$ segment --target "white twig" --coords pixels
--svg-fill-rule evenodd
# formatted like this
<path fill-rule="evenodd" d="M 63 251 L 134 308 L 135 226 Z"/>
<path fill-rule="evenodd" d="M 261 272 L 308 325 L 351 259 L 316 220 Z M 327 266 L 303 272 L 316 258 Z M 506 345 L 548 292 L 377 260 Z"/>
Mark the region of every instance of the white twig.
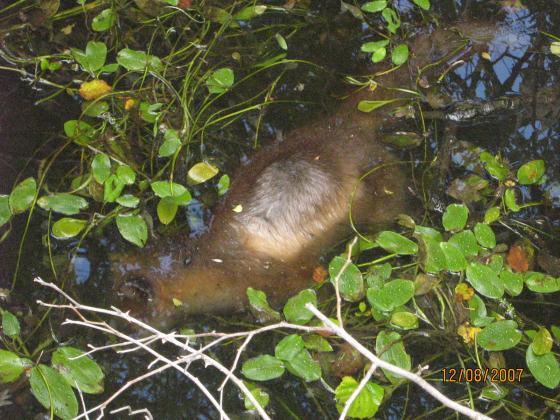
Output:
<path fill-rule="evenodd" d="M 358 239 L 356 235 L 349 245 L 347 253 L 347 257 L 343 265 L 340 270 L 337 274 L 333 281 L 334 283 L 336 298 L 336 305 L 337 319 L 341 327 L 343 326 L 342 309 L 342 302 L 340 293 L 339 282 L 342 275 L 351 263 L 352 254 L 352 250 Z"/>
<path fill-rule="evenodd" d="M 480 420 L 492 420 L 491 418 L 472 409 L 456 402 L 447 397 L 421 377 L 413 373 L 385 361 L 379 358 L 372 353 L 347 332 L 344 328 L 338 326 L 329 319 L 310 303 L 308 303 L 304 306 L 318 318 L 334 333 L 347 342 L 369 360 L 376 365 L 393 373 L 401 376 L 415 383 L 432 396 L 446 406 L 470 418 Z"/>

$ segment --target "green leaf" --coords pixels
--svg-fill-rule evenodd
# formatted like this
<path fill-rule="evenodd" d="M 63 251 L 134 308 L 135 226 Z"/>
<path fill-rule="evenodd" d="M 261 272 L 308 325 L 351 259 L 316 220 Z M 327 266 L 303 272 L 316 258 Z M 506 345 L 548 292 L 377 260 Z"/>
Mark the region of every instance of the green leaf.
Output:
<path fill-rule="evenodd" d="M 2 311 L 2 329 L 4 334 L 9 337 L 12 338 L 19 336 L 20 332 L 20 324 L 16 316 L 8 311 Z"/>
<path fill-rule="evenodd" d="M 182 143 L 179 137 L 177 130 L 173 129 L 168 129 L 164 135 L 164 141 L 160 147 L 158 153 L 158 157 L 168 157 L 174 155 L 176 152 L 181 147 Z"/>
<path fill-rule="evenodd" d="M 285 370 L 284 365 L 282 361 L 270 355 L 261 355 L 245 361 L 242 367 L 242 372 L 244 376 L 252 380 L 263 381 L 274 379 L 282 376 Z"/>
<path fill-rule="evenodd" d="M 498 207 L 490 207 L 485 213 L 484 219 L 484 223 L 489 224 L 490 224 L 500 219 L 500 208 Z"/>
<path fill-rule="evenodd" d="M 200 162 L 193 165 L 188 172 L 188 179 L 190 185 L 196 185 L 204 182 L 212 178 L 219 173 L 219 169 L 218 168 L 206 162 Z"/>
<path fill-rule="evenodd" d="M 55 415 L 65 420 L 74 418 L 78 413 L 78 403 L 71 387 L 62 375 L 55 370 L 43 364 L 40 364 L 32 368 L 29 380 L 32 393 L 43 406 L 47 409 L 53 409 Z"/>
<path fill-rule="evenodd" d="M 307 382 L 318 380 L 321 376 L 321 369 L 319 363 L 312 358 L 309 352 L 305 347 L 302 337 L 297 334 L 293 334 L 282 339 L 275 348 L 275 357 L 283 361 L 286 368 L 293 374 L 303 379 Z"/>
<path fill-rule="evenodd" d="M 115 24 L 116 20 L 116 15 L 112 9 L 106 9 L 93 18 L 91 26 L 94 31 L 98 32 L 102 32 L 107 30 Z"/>
<path fill-rule="evenodd" d="M 471 230 L 466 230 L 458 233 L 453 234 L 449 240 L 449 243 L 453 244 L 458 246 L 466 257 L 473 257 L 478 255 L 479 249 L 476 238 L 474 234 Z"/>
<path fill-rule="evenodd" d="M 37 187 L 35 179 L 30 177 L 19 183 L 12 191 L 9 197 L 9 204 L 12 214 L 16 214 L 24 212 L 30 208 L 35 198 L 37 191 Z"/>
<path fill-rule="evenodd" d="M 421 262 L 423 266 L 424 271 L 428 273 L 436 273 L 447 268 L 447 260 L 445 255 L 440 245 L 440 242 L 435 240 L 428 237 L 420 237 L 421 251 L 420 253 L 421 257 Z"/>
<path fill-rule="evenodd" d="M 522 337 L 522 333 L 517 328 L 517 322 L 510 320 L 505 320 L 501 321 L 498 321 L 491 324 L 484 328 L 477 336 L 477 343 L 484 349 L 490 351 L 503 351 L 514 347 L 518 344 Z"/>
<path fill-rule="evenodd" d="M 64 131 L 67 137 L 73 140 L 79 145 L 86 145 L 92 140 L 95 133 L 95 129 L 89 124 L 83 121 L 75 120 L 69 120 L 64 123 Z"/>
<path fill-rule="evenodd" d="M 372 54 L 371 59 L 373 63 L 378 63 L 385 59 L 387 52 L 386 48 L 381 48 L 377 50 Z"/>
<path fill-rule="evenodd" d="M 390 231 L 383 231 L 377 235 L 375 240 L 378 245 L 388 252 L 397 254 L 402 255 L 413 255 L 418 252 L 418 248 L 417 244 L 404 236 L 394 232 Z"/>
<path fill-rule="evenodd" d="M 116 201 L 119 204 L 124 207 L 131 208 L 136 208 L 140 202 L 139 198 L 134 196 L 130 194 L 126 194 L 117 198 Z"/>
<path fill-rule="evenodd" d="M 283 311 L 285 317 L 288 322 L 299 324 L 305 324 L 312 319 L 314 315 L 305 308 L 305 304 L 310 303 L 317 307 L 317 297 L 315 291 L 307 289 L 300 292 L 295 296 L 291 297 L 284 306 Z"/>
<path fill-rule="evenodd" d="M 371 112 L 379 108 L 396 101 L 393 99 L 390 100 L 363 100 L 358 103 L 357 109 L 362 112 L 367 113 Z"/>
<path fill-rule="evenodd" d="M 139 112 L 143 120 L 149 123 L 155 123 L 160 115 L 159 109 L 160 110 L 164 104 L 158 103 L 151 104 L 147 102 L 141 101 L 139 107 Z"/>
<path fill-rule="evenodd" d="M 496 320 L 492 317 L 487 316 L 487 310 L 484 302 L 478 295 L 474 295 L 473 298 L 468 301 L 470 317 L 472 325 L 479 327 L 485 327 Z"/>
<path fill-rule="evenodd" d="M 439 244 L 445 256 L 446 262 L 446 267 L 448 271 L 455 272 L 460 272 L 466 269 L 468 263 L 462 251 L 459 246 L 453 243 L 447 242 L 442 242 Z"/>
<path fill-rule="evenodd" d="M 392 56 L 391 58 L 394 65 L 399 66 L 403 64 L 408 60 L 409 54 L 409 49 L 407 45 L 405 44 L 399 44 L 399 45 L 395 47 L 392 51 Z"/>
<path fill-rule="evenodd" d="M 265 292 L 248 287 L 246 291 L 248 298 L 251 312 L 260 323 L 275 322 L 280 321 L 281 317 L 279 313 L 271 308 L 267 300 L 267 297 Z"/>
<path fill-rule="evenodd" d="M 265 5 L 254 5 L 252 6 L 248 6 L 242 9 L 232 17 L 236 20 L 249 20 L 264 13 L 268 7 Z"/>
<path fill-rule="evenodd" d="M 389 44 L 389 40 L 387 39 L 383 39 L 383 40 L 364 43 L 361 47 L 361 51 L 367 53 L 374 53 L 379 50 L 382 49 L 386 49 L 383 47 L 385 47 Z"/>
<path fill-rule="evenodd" d="M 99 365 L 85 354 L 82 350 L 72 347 L 60 347 L 53 353 L 51 361 L 52 366 L 60 372 L 71 386 L 75 387 L 88 394 L 95 394 L 102 393 L 104 389 L 103 383 L 104 375 Z"/>
<path fill-rule="evenodd" d="M 525 272 L 524 277 L 525 283 L 528 289 L 534 292 L 539 293 L 554 293 L 560 291 L 560 278 L 555 278 L 551 276 L 536 272 Z"/>
<path fill-rule="evenodd" d="M 225 194 L 229 189 L 230 184 L 230 180 L 229 175 L 225 174 L 220 177 L 220 178 L 218 182 L 218 195 L 221 196 Z"/>
<path fill-rule="evenodd" d="M 206 84 L 210 94 L 220 94 L 225 92 L 233 85 L 234 81 L 234 73 L 232 69 L 228 68 L 222 68 L 213 72 L 207 80 Z"/>
<path fill-rule="evenodd" d="M 426 11 L 430 9 L 430 0 L 413 0 L 414 4 L 415 4 L 424 10 L 426 10 Z"/>
<path fill-rule="evenodd" d="M 129 71 L 146 71 L 144 70 L 159 72 L 163 69 L 163 65 L 160 59 L 156 56 L 150 55 L 143 51 L 139 51 L 126 48 L 119 51 L 117 55 L 117 63 L 119 64 Z"/>
<path fill-rule="evenodd" d="M 523 165 L 518 169 L 517 174 L 517 179 L 521 185 L 528 185 L 535 184 L 539 182 L 543 176 L 545 172 L 545 164 L 544 160 L 533 160 Z"/>
<path fill-rule="evenodd" d="M 411 362 L 411 358 L 406 351 L 400 334 L 383 330 L 377 335 L 375 349 L 377 354 L 381 359 L 404 369 L 410 371 L 412 366 Z M 403 377 L 392 373 L 385 369 L 383 369 L 385 376 L 394 384 L 400 381 Z"/>
<path fill-rule="evenodd" d="M 480 155 L 480 160 L 484 165 L 487 172 L 492 176 L 500 181 L 504 181 L 509 174 L 509 169 L 496 158 L 487 152 L 482 152 Z"/>
<path fill-rule="evenodd" d="M 493 249 L 496 245 L 496 238 L 494 233 L 492 229 L 489 225 L 482 223 L 477 223 L 474 228 L 474 233 L 477 240 L 480 245 L 486 248 Z"/>
<path fill-rule="evenodd" d="M 27 359 L 21 358 L 14 353 L 6 350 L 0 349 L 0 383 L 8 383 L 17 380 L 26 369 L 32 366 L 31 361 Z"/>
<path fill-rule="evenodd" d="M 9 203 L 9 196 L 5 195 L 0 195 L 0 227 L 7 223 L 11 218 L 12 215 Z"/>
<path fill-rule="evenodd" d="M 372 382 L 368 381 L 351 405 L 348 411 L 348 417 L 361 419 L 373 417 L 376 413 L 383 400 L 384 392 L 384 388 L 379 385 Z M 354 392 L 358 387 L 359 383 L 354 378 L 349 376 L 345 376 L 335 391 L 336 406 L 339 413 L 343 412 L 345 404 L 350 398 Z"/>
<path fill-rule="evenodd" d="M 497 384 L 493 384 L 483 388 L 480 395 L 481 398 L 494 401 L 500 401 L 508 395 L 509 391 L 506 387 Z"/>
<path fill-rule="evenodd" d="M 364 296 L 364 284 L 362 274 L 357 266 L 352 263 L 350 263 L 340 275 L 338 281 L 338 285 L 341 296 L 348 301 L 355 302 L 361 300 Z M 329 264 L 329 270 L 330 280 L 333 285 L 335 284 L 335 280 L 346 262 L 346 258 L 339 256 L 335 256 Z"/>
<path fill-rule="evenodd" d="M 324 338 L 317 334 L 311 334 L 303 337 L 304 344 L 307 349 L 319 352 L 332 352 L 333 349 L 329 342 Z"/>
<path fill-rule="evenodd" d="M 504 269 L 500 274 L 500 279 L 503 283 L 506 292 L 512 296 L 518 296 L 522 292 L 524 283 L 523 279 L 523 275 L 520 273 L 515 273 L 508 269 Z"/>
<path fill-rule="evenodd" d="M 450 204 L 447 208 L 443 215 L 442 219 L 442 223 L 446 231 L 458 231 L 462 230 L 465 226 L 468 219 L 469 212 L 467 207 L 462 204 Z"/>
<path fill-rule="evenodd" d="M 249 382 L 245 382 L 245 384 L 253 396 L 263 409 L 268 405 L 270 399 L 269 394 L 259 387 Z M 249 398 L 244 393 L 244 403 L 245 409 L 251 411 L 256 409 L 256 408 Z"/>
<path fill-rule="evenodd" d="M 71 52 L 74 58 L 86 72 L 94 73 L 103 67 L 105 63 L 107 54 L 107 47 L 103 42 L 89 41 L 86 46 L 85 53 L 77 49 L 72 49 Z"/>
<path fill-rule="evenodd" d="M 364 3 L 361 8 L 362 10 L 366 12 L 373 13 L 379 12 L 386 8 L 388 2 L 385 0 L 375 0 L 377 1 L 372 1 Z"/>
<path fill-rule="evenodd" d="M 418 328 L 419 324 L 418 318 L 415 314 L 404 311 L 396 312 L 392 314 L 390 321 L 391 325 L 393 325 L 399 328 L 406 330 L 414 329 Z"/>
<path fill-rule="evenodd" d="M 443 241 L 443 237 L 441 233 L 437 230 L 429 227 L 418 225 L 416 225 L 414 229 L 414 236 L 419 237 L 431 239 L 437 242 L 439 242 Z"/>
<path fill-rule="evenodd" d="M 62 218 L 53 224 L 52 229 L 52 233 L 55 238 L 60 239 L 65 239 L 74 237 L 78 235 L 87 225 L 89 221 L 70 218 Z"/>
<path fill-rule="evenodd" d="M 286 51 L 288 50 L 288 46 L 286 41 L 284 37 L 279 33 L 275 33 L 275 38 L 279 46 L 282 50 Z"/>
<path fill-rule="evenodd" d="M 133 185 L 136 179 L 136 174 L 132 168 L 130 166 L 126 165 L 121 165 L 117 167 L 116 174 L 117 178 L 119 182 L 126 185 Z"/>
<path fill-rule="evenodd" d="M 158 197 L 163 198 L 169 198 L 173 200 L 177 205 L 186 205 L 191 201 L 192 197 L 190 193 L 183 185 L 176 183 L 168 181 L 156 181 L 151 184 L 151 188 Z"/>
<path fill-rule="evenodd" d="M 550 52 L 555 55 L 558 56 L 560 56 L 560 41 L 555 41 L 551 43 L 550 48 Z"/>
<path fill-rule="evenodd" d="M 116 217 L 117 227 L 123 238 L 136 245 L 139 247 L 143 247 L 147 240 L 148 229 L 146 223 L 142 217 L 138 215 L 120 215 Z"/>
<path fill-rule="evenodd" d="M 550 389 L 555 389 L 560 383 L 560 365 L 553 352 L 551 352 L 540 356 L 535 354 L 531 346 L 528 346 L 526 354 L 526 363 L 529 370 L 538 382 Z"/>
<path fill-rule="evenodd" d="M 387 28 L 391 33 L 395 34 L 397 29 L 400 27 L 401 23 L 400 19 L 396 12 L 392 9 L 388 8 L 385 8 L 382 12 L 382 16 L 387 23 Z"/>
<path fill-rule="evenodd" d="M 109 203 L 115 202 L 115 200 L 119 197 L 125 186 L 125 184 L 119 180 L 118 176 L 113 174 L 108 177 L 104 184 L 103 201 Z"/>
<path fill-rule="evenodd" d="M 414 284 L 411 280 L 397 279 L 387 283 L 380 289 L 367 289 L 367 299 L 371 305 L 380 311 L 385 312 L 389 312 L 396 308 L 405 304 L 414 296 Z"/>
<path fill-rule="evenodd" d="M 111 174 L 111 162 L 109 157 L 105 153 L 100 153 L 95 156 L 91 164 L 93 176 L 96 181 L 100 184 L 103 184 Z"/>
<path fill-rule="evenodd" d="M 167 225 L 173 221 L 176 215 L 179 206 L 175 202 L 173 197 L 166 197 L 161 199 L 158 203 L 157 208 L 157 212 L 158 218 L 162 224 Z"/>
<path fill-rule="evenodd" d="M 554 342 L 551 333 L 546 328 L 540 327 L 538 331 L 531 344 L 532 349 L 535 355 L 540 356 L 551 352 L 552 348 Z"/>
<path fill-rule="evenodd" d="M 94 117 L 98 117 L 102 114 L 109 111 L 109 104 L 105 101 L 90 101 L 88 102 L 83 102 L 82 107 L 82 112 L 87 116 Z"/>
<path fill-rule="evenodd" d="M 552 325 L 551 327 L 551 331 L 556 340 L 560 342 L 560 327 L 555 325 Z"/>
<path fill-rule="evenodd" d="M 513 212 L 517 212 L 521 210 L 521 208 L 518 204 L 517 202 L 515 190 L 513 188 L 509 188 L 505 191 L 504 196 L 504 200 L 507 208 Z"/>
<path fill-rule="evenodd" d="M 466 273 L 466 278 L 476 291 L 487 297 L 497 299 L 502 297 L 505 289 L 503 284 L 493 269 L 487 266 L 473 261 L 467 268 Z"/>

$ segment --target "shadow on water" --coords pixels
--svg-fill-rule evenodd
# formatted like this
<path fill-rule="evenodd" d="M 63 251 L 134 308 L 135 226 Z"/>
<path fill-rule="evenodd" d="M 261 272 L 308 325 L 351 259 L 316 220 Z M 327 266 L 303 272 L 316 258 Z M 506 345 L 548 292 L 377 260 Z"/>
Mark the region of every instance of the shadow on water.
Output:
<path fill-rule="evenodd" d="M 452 126 L 453 138 L 499 153 L 515 166 L 533 159 L 544 159 L 547 165 L 546 182 L 535 188 L 548 205 L 529 208 L 516 215 L 520 220 L 534 222 L 544 230 L 558 237 L 560 229 L 560 59 L 548 53 L 550 41 L 542 32 L 557 34 L 560 23 L 559 3 L 551 1 L 534 1 L 524 7 L 499 7 L 497 2 L 456 2 L 433 6 L 446 20 L 454 21 L 468 14 L 482 20 L 495 19 L 499 28 L 488 50 L 491 59 L 483 59 L 478 55 L 449 72 L 444 82 L 444 92 L 456 101 L 477 99 L 488 100 L 509 96 L 521 97 L 521 107 L 475 123 Z M 44 158 L 59 146 L 61 126 L 77 110 L 63 105 L 37 108 L 32 104 L 39 95 L 14 76 L 0 71 L 0 194 L 9 193 L 15 181 L 36 173 Z M 216 411 L 192 384 L 176 373 L 169 371 L 129 391 L 121 401 L 135 407 L 147 407 L 158 418 L 178 419 L 183 418 L 211 419 L 219 417 Z M 355 22 L 338 14 L 338 9 L 317 4 L 314 14 L 327 16 L 328 26 L 318 34 L 311 34 L 312 28 L 299 34 L 303 45 L 306 37 L 313 38 L 313 47 L 321 39 L 336 39 L 337 32 L 358 35 L 351 43 L 328 44 L 335 49 L 298 47 L 297 38 L 289 54 L 324 64 L 330 74 L 351 73 L 364 66 L 363 58 L 354 53 L 363 41 L 355 31 Z M 112 282 L 107 277 L 107 255 L 123 245 L 109 232 L 102 237 L 82 244 L 76 253 L 61 256 L 70 260 L 70 269 L 64 275 L 72 279 L 77 294 L 92 302 L 103 302 Z M 319 385 L 284 380 L 266 384 L 272 397 L 272 414 L 280 418 L 337 418 L 337 413 L 326 390 Z M 23 248 L 25 262 L 21 265 L 14 297 L 22 310 L 38 296 L 30 280 L 36 274 L 49 278 L 49 266 L 42 240 L 45 228 L 34 218 Z M 120 357 L 106 352 L 102 357 L 107 378 L 105 395 L 89 399 L 92 405 L 145 371 L 146 359 L 139 356 Z M 413 387 L 403 387 L 390 406 L 382 407 L 379 418 L 413 418 L 439 406 Z M 25 219 L 22 215 L 14 224 L 9 239 L 0 244 L 0 286 L 9 289 L 18 255 L 19 240 L 25 229 Z M 303 122 L 314 110 L 287 112 L 285 105 L 270 112 L 265 126 L 271 136 Z M 307 74 L 295 72 L 292 80 L 279 87 L 280 95 L 290 95 L 296 84 L 310 77 L 306 90 L 318 89 L 324 94 L 317 108 L 331 108 L 333 100 L 320 81 Z M 445 188 L 455 176 L 466 171 L 461 165 L 462 151 L 453 148 L 451 159 L 456 165 L 448 169 L 444 183 L 438 186 Z M 429 143 L 434 152 L 438 151 L 450 123 L 441 122 L 434 126 Z M 536 320 L 559 319 L 558 311 L 543 310 L 534 302 L 527 302 L 527 310 Z M 201 367 L 192 371 L 214 390 L 222 380 Z M 242 401 L 234 390 L 226 394 L 225 407 L 232 412 L 242 412 Z M 202 319 L 196 330 L 224 329 L 219 319 Z M 518 404 L 532 407 L 528 394 L 518 392 Z M 558 241 L 549 241 L 551 252 L 558 256 Z M 64 330 L 59 338 L 63 341 L 78 331 Z M 60 254 L 72 249 L 73 243 L 54 250 Z M 222 360 L 227 364 L 232 362 L 232 355 L 222 354 Z M 28 407 L 22 410 L 29 416 L 37 407 Z M 102 339 L 88 334 L 88 340 Z M 238 159 L 232 159 L 231 167 L 237 165 Z"/>

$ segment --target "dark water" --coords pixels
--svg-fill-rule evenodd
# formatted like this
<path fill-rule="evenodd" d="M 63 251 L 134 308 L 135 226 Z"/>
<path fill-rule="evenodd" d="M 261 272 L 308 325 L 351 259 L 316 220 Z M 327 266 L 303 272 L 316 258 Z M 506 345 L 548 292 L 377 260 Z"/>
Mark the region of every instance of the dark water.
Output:
<path fill-rule="evenodd" d="M 456 67 L 444 78 L 443 89 L 454 101 L 487 100 L 508 96 L 520 97 L 522 105 L 515 110 L 493 115 L 485 120 L 451 127 L 457 139 L 502 155 L 515 167 L 532 159 L 545 159 L 547 182 L 525 191 L 527 197 L 546 199 L 547 205 L 530 208 L 514 216 L 519 220 L 536 224 L 553 236 L 560 237 L 560 59 L 549 53 L 550 39 L 543 32 L 560 35 L 560 3 L 556 1 L 526 1 L 525 7 L 505 7 L 506 2 L 490 1 L 445 1 L 433 6 L 443 22 L 464 20 L 497 22 L 498 30 L 489 47 L 490 60 L 481 59 L 479 55 Z M 366 40 L 365 32 L 349 14 L 340 14 L 338 1 L 314 2 L 306 21 L 307 26 L 291 39 L 289 57 L 310 60 L 323 66 L 321 71 L 300 67 L 286 75 L 276 91 L 280 99 L 297 99 L 312 102 L 308 105 L 282 105 L 271 108 L 264 123 L 265 131 L 271 139 L 311 118 L 319 118 L 336 108 L 336 95 L 343 91 L 342 75 L 361 73 L 368 63 L 359 52 L 359 45 Z M 59 147 L 62 123 L 77 111 L 68 103 L 37 107 L 32 102 L 45 95 L 16 80 L 16 76 L 0 72 L 0 193 L 8 193 L 16 180 L 35 174 L 43 159 Z M 25 226 L 25 216 L 18 216 L 8 239 L 0 244 L 0 287 L 10 288 L 18 255 L 25 256 L 17 271 L 17 284 L 11 305 L 22 310 L 36 298 L 44 295 L 30 283 L 34 275 L 53 278 L 43 241 L 45 227 L 42 216 L 33 219 L 20 255 L 19 249 Z M 185 418 L 209 419 L 218 417 L 216 411 L 192 383 L 171 369 L 156 378 L 143 382 L 125 395 L 121 401 L 135 408 L 148 408 L 156 418 L 174 419 Z M 97 239 L 83 244 L 76 250 L 75 243 L 55 244 L 53 251 L 65 269 L 57 275 L 74 284 L 74 293 L 102 306 L 111 285 L 107 273 L 107 254 L 123 245 L 110 231 Z M 337 418 L 336 409 L 331 405 L 329 393 L 320 385 L 284 380 L 264 384 L 271 395 L 271 415 L 276 418 Z M 107 372 L 106 392 L 102 396 L 88 399 L 89 406 L 101 401 L 131 379 L 145 372 L 146 359 L 140 356 L 106 353 L 97 357 Z M 378 417 L 387 419 L 410 418 L 437 408 L 438 404 L 411 385 L 398 390 L 390 405 L 383 405 Z M 240 158 L 249 153 L 253 132 L 248 123 L 237 128 L 239 146 L 235 151 L 223 146 L 222 154 L 231 156 L 227 164 L 234 169 Z M 445 131 L 452 123 L 437 122 L 431 125 L 430 153 L 434 155 L 441 149 Z M 23 398 L 23 405 L 1 409 L 8 415 L 30 418 L 39 411 L 30 398 Z M 192 371 L 214 390 L 223 379 L 208 369 L 194 367 Z M 559 314 L 550 310 L 544 311 L 529 302 L 526 310 L 538 320 L 550 324 Z M 530 394 L 515 391 L 514 401 L 519 405 L 538 410 L 543 409 L 540 400 L 532 400 Z M 242 401 L 232 388 L 226 394 L 225 407 L 232 412 L 242 413 Z M 235 329 L 215 319 L 193 322 L 197 329 Z M 78 335 L 87 340 L 101 340 L 88 332 L 63 329 L 57 338 L 62 341 Z M 445 352 L 432 339 L 414 344 L 418 352 Z M 465 168 L 452 164 L 441 187 L 465 172 Z M 551 254 L 559 256 L 558 242 L 547 238 Z M 267 346 L 267 338 L 257 341 L 248 355 L 258 354 L 259 345 Z M 290 23 L 291 15 L 274 17 L 277 21 Z M 232 362 L 232 355 L 219 354 L 226 365 Z M 402 0 L 400 5 L 405 17 L 410 4 Z M 547 411 L 541 418 L 557 418 L 553 411 Z M 496 418 L 509 418 L 509 413 L 500 411 Z M 453 394 L 456 390 L 449 386 L 444 391 Z M 60 171 L 66 167 L 62 155 Z M 306 87 L 300 92 L 296 88 L 302 84 Z"/>

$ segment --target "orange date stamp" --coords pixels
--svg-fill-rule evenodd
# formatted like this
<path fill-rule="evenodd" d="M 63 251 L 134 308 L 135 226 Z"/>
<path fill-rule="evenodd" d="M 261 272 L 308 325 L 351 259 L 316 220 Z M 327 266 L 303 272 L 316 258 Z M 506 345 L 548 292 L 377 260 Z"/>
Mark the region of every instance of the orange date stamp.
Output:
<path fill-rule="evenodd" d="M 449 368 L 445 368 L 441 370 L 443 383 L 482 382 L 503 383 L 509 383 L 520 382 L 524 372 L 524 368 L 467 368 L 463 369 Z"/>

